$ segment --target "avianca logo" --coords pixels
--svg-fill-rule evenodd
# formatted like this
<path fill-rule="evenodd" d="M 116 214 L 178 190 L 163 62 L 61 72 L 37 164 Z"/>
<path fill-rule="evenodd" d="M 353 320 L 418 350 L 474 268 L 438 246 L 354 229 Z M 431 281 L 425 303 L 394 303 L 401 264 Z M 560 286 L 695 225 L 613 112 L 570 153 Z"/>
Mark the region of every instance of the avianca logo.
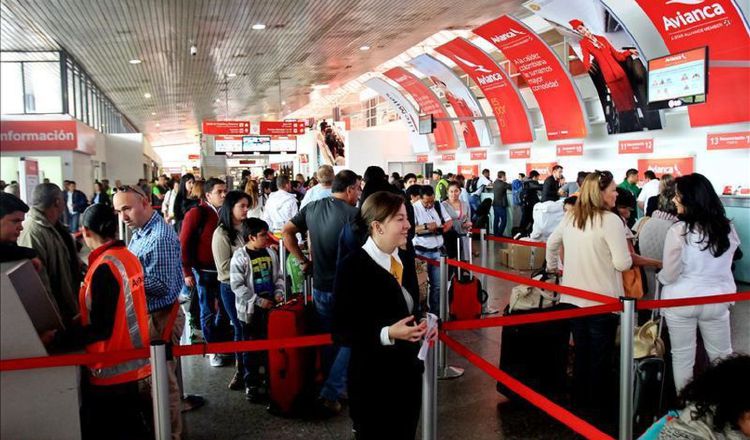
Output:
<path fill-rule="evenodd" d="M 678 30 L 682 27 L 725 14 L 725 11 L 719 3 L 696 8 L 691 11 L 682 12 L 678 11 L 674 17 L 670 17 L 662 16 L 665 31 L 673 30 Z M 670 4 L 674 3 L 690 5 L 701 5 L 705 0 L 670 0 L 665 4 Z"/>
<path fill-rule="evenodd" d="M 650 170 L 659 175 L 666 174 L 671 174 L 678 177 L 683 175 L 677 163 L 671 165 L 653 165 L 649 166 Z"/>
<path fill-rule="evenodd" d="M 492 71 L 484 67 L 483 65 L 479 64 L 475 64 L 456 55 L 455 54 L 455 58 L 459 60 L 463 64 L 472 68 L 477 72 L 486 73 L 492 73 Z"/>
<path fill-rule="evenodd" d="M 519 31 L 511 28 L 508 32 L 490 37 L 492 42 L 498 44 L 515 37 L 519 35 L 525 35 L 525 32 Z"/>

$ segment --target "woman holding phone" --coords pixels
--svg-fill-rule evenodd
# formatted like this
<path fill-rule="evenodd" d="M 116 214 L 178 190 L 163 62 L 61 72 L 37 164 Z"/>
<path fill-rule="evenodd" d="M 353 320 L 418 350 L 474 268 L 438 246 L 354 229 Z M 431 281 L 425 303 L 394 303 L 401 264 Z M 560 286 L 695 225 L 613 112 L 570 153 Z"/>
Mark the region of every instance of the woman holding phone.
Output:
<path fill-rule="evenodd" d="M 423 363 L 417 357 L 421 340 L 435 337 L 434 331 L 427 335 L 427 323 L 423 319 L 423 309 L 420 303 L 414 258 L 409 258 L 405 248 L 410 226 L 402 196 L 386 192 L 377 192 L 369 197 L 362 206 L 361 215 L 368 229 L 368 239 L 362 247 L 351 252 L 342 262 L 337 274 L 334 286 L 335 304 L 333 330 L 334 338 L 351 347 L 348 381 L 350 413 L 358 439 L 403 439 L 414 438 L 420 415 Z"/>

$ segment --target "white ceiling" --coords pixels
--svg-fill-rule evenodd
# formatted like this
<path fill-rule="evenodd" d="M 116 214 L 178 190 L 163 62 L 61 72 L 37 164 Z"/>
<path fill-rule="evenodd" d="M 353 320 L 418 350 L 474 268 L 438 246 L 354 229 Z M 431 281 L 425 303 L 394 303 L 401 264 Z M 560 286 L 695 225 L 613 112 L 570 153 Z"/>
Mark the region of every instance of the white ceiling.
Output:
<path fill-rule="evenodd" d="M 440 30 L 472 28 L 498 16 L 519 10 L 521 0 L 411 0 L 406 2 L 390 0 L 2 0 L 0 7 L 0 50 L 66 50 L 85 68 L 100 87 L 129 119 L 150 138 L 154 146 L 195 143 L 201 120 L 217 118 L 260 119 L 265 113 L 269 119 L 289 113 L 307 104 L 312 84 L 328 84 L 330 91 L 396 56 Z M 254 23 L 266 24 L 266 30 L 251 30 Z M 127 62 L 135 57 L 144 61 L 133 66 Z M 196 57 L 189 54 L 193 44 L 199 49 Z M 370 51 L 360 51 L 362 45 L 372 46 Z M 231 72 L 238 76 L 226 78 Z"/>

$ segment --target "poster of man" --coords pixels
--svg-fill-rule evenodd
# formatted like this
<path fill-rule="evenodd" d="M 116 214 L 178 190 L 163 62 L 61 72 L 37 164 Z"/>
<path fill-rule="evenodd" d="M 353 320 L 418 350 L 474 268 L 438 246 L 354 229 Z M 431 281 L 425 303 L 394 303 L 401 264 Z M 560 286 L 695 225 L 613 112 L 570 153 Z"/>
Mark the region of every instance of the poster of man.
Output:
<path fill-rule="evenodd" d="M 658 110 L 649 110 L 647 103 L 647 71 L 634 42 L 621 25 L 598 0 L 532 0 L 524 4 L 525 7 L 555 26 L 560 33 L 568 38 L 572 49 L 595 85 L 604 113 L 609 134 L 658 129 L 662 128 Z"/>

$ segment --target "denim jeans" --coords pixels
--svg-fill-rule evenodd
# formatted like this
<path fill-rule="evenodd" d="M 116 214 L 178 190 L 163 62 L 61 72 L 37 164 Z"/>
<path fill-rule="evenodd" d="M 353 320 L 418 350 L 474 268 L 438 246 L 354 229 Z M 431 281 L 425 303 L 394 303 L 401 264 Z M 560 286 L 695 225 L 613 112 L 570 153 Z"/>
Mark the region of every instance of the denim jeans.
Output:
<path fill-rule="evenodd" d="M 242 327 L 237 315 L 235 303 L 235 295 L 231 288 L 230 284 L 221 282 L 220 285 L 220 292 L 221 300 L 224 306 L 224 310 L 226 311 L 234 332 L 234 341 L 242 341 Z M 242 372 L 242 356 L 236 352 L 235 357 L 238 363 L 238 367 Z"/>
<path fill-rule="evenodd" d="M 493 228 L 493 233 L 496 237 L 500 237 L 504 236 L 504 232 L 506 228 L 507 222 L 507 208 L 503 207 L 493 206 L 493 213 L 494 217 Z"/>
<path fill-rule="evenodd" d="M 594 409 L 606 414 L 615 410 L 613 402 L 616 402 L 616 384 L 613 360 L 616 331 L 618 323 L 618 317 L 610 314 L 572 319 L 571 324 L 574 342 L 575 358 L 573 376 L 574 404 L 578 407 Z"/>
<path fill-rule="evenodd" d="M 215 336 L 216 322 L 218 313 L 216 301 L 220 298 L 220 286 L 215 272 L 207 272 L 193 269 L 198 295 L 200 310 L 200 319 L 203 336 L 206 342 L 218 342 L 216 335 Z"/>
<path fill-rule="evenodd" d="M 350 355 L 350 348 L 342 346 L 333 345 L 323 347 L 322 366 L 323 372 L 328 371 L 328 375 L 322 388 L 320 394 L 322 398 L 333 401 L 337 400 L 346 393 L 347 374 Z M 329 333 L 332 329 L 334 302 L 334 297 L 332 292 L 327 292 L 316 289 L 313 289 L 313 299 L 320 322 L 320 332 Z"/>
<path fill-rule="evenodd" d="M 430 312 L 440 317 L 439 299 L 440 291 L 440 270 L 439 266 L 427 265 L 428 271 L 429 288 L 428 301 Z M 440 260 L 440 251 L 428 252 L 423 252 L 417 250 L 415 254 L 435 260 Z"/>
<path fill-rule="evenodd" d="M 69 231 L 72 233 L 78 232 L 79 226 L 80 213 L 70 213 L 68 214 L 69 226 Z"/>

